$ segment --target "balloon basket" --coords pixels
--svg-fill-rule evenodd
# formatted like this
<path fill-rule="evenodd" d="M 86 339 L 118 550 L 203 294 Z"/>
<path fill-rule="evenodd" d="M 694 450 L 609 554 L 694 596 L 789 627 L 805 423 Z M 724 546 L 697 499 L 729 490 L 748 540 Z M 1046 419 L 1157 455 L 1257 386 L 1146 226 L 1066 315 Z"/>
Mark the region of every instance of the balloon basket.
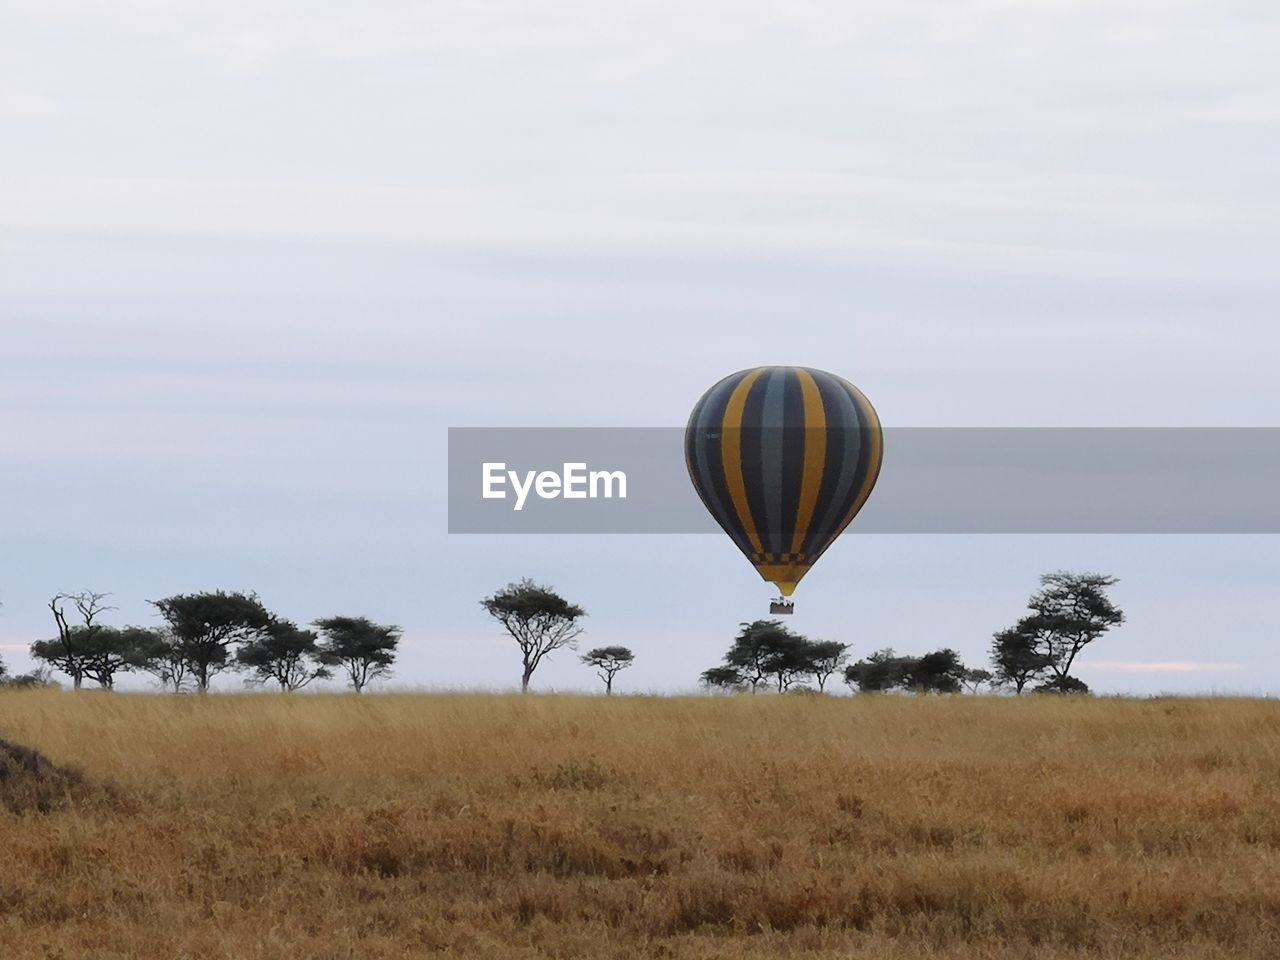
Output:
<path fill-rule="evenodd" d="M 772 601 L 770 605 L 770 613 L 773 614 L 791 615 L 794 610 L 794 602 L 781 597 Z"/>

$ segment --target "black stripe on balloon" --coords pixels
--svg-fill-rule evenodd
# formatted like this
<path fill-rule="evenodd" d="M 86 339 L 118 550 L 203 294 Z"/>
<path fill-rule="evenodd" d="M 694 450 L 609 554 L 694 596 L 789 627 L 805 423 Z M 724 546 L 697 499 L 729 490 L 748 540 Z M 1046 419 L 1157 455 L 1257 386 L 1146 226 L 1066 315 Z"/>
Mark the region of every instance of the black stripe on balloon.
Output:
<path fill-rule="evenodd" d="M 691 413 L 685 432 L 683 445 L 687 469 L 693 486 L 707 509 L 714 515 L 715 511 L 706 489 L 706 485 L 700 475 L 702 461 L 698 448 L 700 441 L 700 433 L 697 426 L 711 392 L 709 391 L 701 396 Z"/>
<path fill-rule="evenodd" d="M 694 456 L 694 449 L 697 437 L 696 425 L 707 400 L 707 394 L 703 394 L 696 403 L 690 415 L 683 440 L 683 445 L 686 465 L 696 490 L 700 486 L 696 473 L 696 468 Z"/>
<path fill-rule="evenodd" d="M 790 368 L 777 367 L 769 369 L 761 417 L 761 457 L 762 469 L 761 480 L 765 511 L 760 535 L 765 552 L 778 556 L 787 550 L 783 544 L 784 528 L 790 524 L 785 515 L 783 495 L 783 479 L 785 467 L 786 389 L 788 378 L 792 376 Z"/>
<path fill-rule="evenodd" d="M 870 477 L 871 485 L 866 494 L 868 500 L 873 489 L 881 467 L 883 458 L 883 438 L 878 420 L 869 400 L 852 390 L 855 394 L 855 403 L 858 408 L 861 422 L 862 448 L 866 451 L 865 468 L 862 472 L 859 487 Z M 873 443 L 873 434 L 880 434 L 878 443 Z M 871 458 L 874 447 L 874 459 Z M 865 499 L 860 508 L 865 505 Z"/>
<path fill-rule="evenodd" d="M 785 425 L 782 440 L 783 455 L 782 462 L 782 494 L 781 543 L 778 549 L 782 552 L 790 553 L 796 528 L 796 521 L 800 503 L 806 450 L 811 438 L 804 417 L 804 406 L 802 389 L 798 373 L 794 370 L 788 370 L 784 391 L 784 409 Z"/>
<path fill-rule="evenodd" d="M 764 398 L 772 368 L 768 368 L 761 373 L 749 388 L 743 413 L 741 444 L 742 473 L 746 498 L 752 522 L 763 551 L 767 553 L 772 550 L 766 535 L 765 487 L 766 483 L 762 453 L 762 427 Z"/>

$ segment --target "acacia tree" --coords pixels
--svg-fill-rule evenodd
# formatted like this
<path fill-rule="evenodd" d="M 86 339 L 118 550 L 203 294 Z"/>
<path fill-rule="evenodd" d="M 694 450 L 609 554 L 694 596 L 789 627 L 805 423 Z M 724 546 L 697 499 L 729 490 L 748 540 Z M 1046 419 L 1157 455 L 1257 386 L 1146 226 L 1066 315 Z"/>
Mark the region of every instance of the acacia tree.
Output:
<path fill-rule="evenodd" d="M 961 661 L 959 654 L 953 649 L 945 648 L 912 659 L 912 664 L 907 671 L 903 681 L 905 687 L 923 693 L 960 693 L 966 668 Z"/>
<path fill-rule="evenodd" d="M 177 650 L 186 662 L 200 693 L 207 692 L 211 678 L 230 664 L 232 646 L 257 638 L 273 619 L 256 594 L 220 591 L 178 595 L 151 602 L 167 623 Z"/>
<path fill-rule="evenodd" d="M 1015 693 L 1020 695 L 1028 683 L 1044 674 L 1052 665 L 1052 658 L 1039 648 L 1039 627 L 1030 617 L 1023 617 L 1014 627 L 995 633 L 991 650 L 991 659 L 996 679 L 1000 682 L 1013 686 Z"/>
<path fill-rule="evenodd" d="M 67 674 L 72 679 L 73 689 L 80 689 L 86 673 L 87 654 L 85 648 L 102 627 L 97 621 L 102 614 L 113 609 L 105 601 L 110 594 L 88 590 L 84 590 L 74 593 L 60 592 L 50 599 L 48 606 L 54 618 L 58 633 L 56 640 L 38 641 L 32 645 L 32 655 L 42 659 L 51 666 Z M 69 617 L 66 606 L 69 601 L 75 612 Z M 78 623 L 71 623 L 71 617 L 78 619 Z"/>
<path fill-rule="evenodd" d="M 140 668 L 156 677 L 164 688 L 172 687 L 173 693 L 180 693 L 189 680 L 190 665 L 181 648 L 174 639 L 171 632 L 166 628 L 148 629 L 145 638 L 140 638 L 139 647 Z"/>
<path fill-rule="evenodd" d="M 724 658 L 725 665 L 738 671 L 742 681 L 754 692 L 769 677 L 775 675 L 784 662 L 783 650 L 794 636 L 779 620 L 759 620 L 749 623 L 741 623 L 739 633 Z"/>
<path fill-rule="evenodd" d="M 729 666 L 717 666 L 704 671 L 700 676 L 700 682 L 709 689 L 718 689 L 737 690 L 742 688 L 746 682 L 742 674 L 737 668 Z"/>
<path fill-rule="evenodd" d="M 87 639 L 78 645 L 82 654 L 84 676 L 98 684 L 101 688 L 109 690 L 114 688 L 115 675 L 122 669 L 126 669 L 131 659 L 126 640 L 122 640 L 121 631 L 111 626 L 104 626 L 91 633 Z"/>
<path fill-rule="evenodd" d="M 122 628 L 104 626 L 83 643 L 80 648 L 84 656 L 84 674 L 105 689 L 114 689 L 115 674 L 145 667 L 154 631 L 145 628 L 130 626 Z"/>
<path fill-rule="evenodd" d="M 1032 692 L 1037 694 L 1044 693 L 1072 694 L 1077 693 L 1089 693 L 1090 689 L 1086 683 L 1071 675 L 1055 675 L 1035 687 Z"/>
<path fill-rule="evenodd" d="M 995 686 L 996 682 L 994 674 L 990 671 L 983 668 L 967 668 L 963 671 L 962 682 L 963 686 L 971 693 L 978 694 L 984 684 Z"/>
<path fill-rule="evenodd" d="M 324 641 L 317 647 L 321 664 L 338 666 L 346 675 L 356 693 L 360 693 L 370 681 L 388 676 L 394 663 L 402 631 L 399 626 L 378 624 L 364 617 L 334 616 L 313 621 L 313 625 L 320 631 Z"/>
<path fill-rule="evenodd" d="M 1059 571 L 1040 577 L 1041 588 L 1028 601 L 1030 614 L 1020 619 L 1014 627 L 996 634 L 992 658 L 998 675 L 1014 684 L 1019 694 L 1030 679 L 1049 677 L 1039 688 L 1055 692 L 1084 692 L 1088 687 L 1069 674 L 1075 660 L 1083 649 L 1106 633 L 1111 627 L 1124 622 L 1124 615 L 1107 594 L 1108 589 L 1118 582 L 1118 578 L 1102 574 Z"/>
<path fill-rule="evenodd" d="M 614 677 L 619 671 L 632 665 L 634 661 L 634 655 L 630 649 L 624 646 L 609 646 L 593 649 L 581 658 L 582 662 L 597 669 L 597 674 L 606 686 L 606 694 L 611 696 Z"/>
<path fill-rule="evenodd" d="M 238 664 L 253 671 L 258 682 L 277 681 L 281 690 L 287 692 L 303 688 L 314 680 L 332 676 L 317 644 L 317 633 L 299 628 L 294 622 L 276 618 L 259 636 L 239 648 L 236 658 Z"/>
<path fill-rule="evenodd" d="M 1029 605 L 1034 617 L 1040 621 L 1044 650 L 1052 659 L 1051 668 L 1060 684 L 1069 676 L 1075 659 L 1084 647 L 1098 639 L 1113 626 L 1123 623 L 1124 615 L 1107 594 L 1107 590 L 1119 581 L 1117 577 L 1092 573 L 1074 573 L 1059 571 L 1041 576 L 1042 589 L 1031 598 Z"/>
<path fill-rule="evenodd" d="M 793 633 L 783 627 L 783 632 L 771 634 L 766 642 L 768 650 L 764 664 L 767 674 L 773 678 L 778 692 L 786 692 L 792 685 L 803 677 L 812 674 L 814 669 L 810 642 L 802 636 Z"/>
<path fill-rule="evenodd" d="M 831 676 L 841 669 L 847 662 L 849 645 L 834 641 L 813 641 L 808 644 L 809 671 L 817 682 L 820 692 L 825 691 L 825 684 Z"/>
<path fill-rule="evenodd" d="M 84 659 L 75 640 L 76 627 L 70 627 L 66 637 L 33 641 L 29 647 L 30 656 L 50 668 L 58 670 L 71 678 L 74 689 L 80 690 L 85 676 Z"/>
<path fill-rule="evenodd" d="M 532 675 L 542 660 L 559 648 L 576 648 L 576 639 L 585 630 L 579 621 L 587 615 L 581 607 L 568 601 L 549 587 L 536 584 L 527 577 L 480 601 L 481 605 L 491 617 L 498 621 L 517 644 L 521 652 L 522 662 L 521 690 L 527 693 Z"/>
<path fill-rule="evenodd" d="M 779 620 L 759 620 L 740 624 L 740 630 L 723 659 L 725 665 L 705 671 L 700 678 L 707 687 L 728 687 L 749 686 L 754 694 L 763 683 L 770 682 L 780 692 L 785 692 L 803 677 L 814 676 L 822 690 L 826 681 L 847 659 L 847 645 L 829 641 L 812 642 L 793 632 Z"/>
<path fill-rule="evenodd" d="M 915 658 L 898 656 L 891 648 L 884 648 L 846 667 L 844 675 L 845 682 L 860 692 L 882 692 L 902 686 L 915 665 Z"/>
<path fill-rule="evenodd" d="M 918 656 L 899 656 L 891 649 L 886 648 L 846 668 L 845 681 L 862 692 L 879 692 L 897 689 L 919 693 L 960 693 L 968 672 L 955 649 L 945 648 Z"/>

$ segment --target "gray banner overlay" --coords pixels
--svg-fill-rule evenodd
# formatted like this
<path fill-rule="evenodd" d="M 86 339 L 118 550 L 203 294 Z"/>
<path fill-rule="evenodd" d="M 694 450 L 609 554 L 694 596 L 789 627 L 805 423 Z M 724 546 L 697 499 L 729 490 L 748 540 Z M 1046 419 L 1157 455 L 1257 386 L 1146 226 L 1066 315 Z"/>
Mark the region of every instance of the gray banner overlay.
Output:
<path fill-rule="evenodd" d="M 1280 533 L 1280 428 L 886 428 L 883 467 L 872 497 L 847 532 L 886 533 Z M 450 428 L 448 446 L 449 533 L 713 533 L 719 530 L 692 488 L 684 465 L 683 428 Z M 569 489 L 582 497 L 563 498 L 565 464 L 583 465 L 568 470 Z M 485 498 L 485 464 L 505 464 L 505 470 L 489 467 L 491 498 Z M 542 479 L 543 498 L 537 493 L 536 474 L 544 470 L 557 476 Z M 527 490 L 520 510 L 516 510 L 518 484 Z M 625 499 L 616 475 L 625 473 Z"/>

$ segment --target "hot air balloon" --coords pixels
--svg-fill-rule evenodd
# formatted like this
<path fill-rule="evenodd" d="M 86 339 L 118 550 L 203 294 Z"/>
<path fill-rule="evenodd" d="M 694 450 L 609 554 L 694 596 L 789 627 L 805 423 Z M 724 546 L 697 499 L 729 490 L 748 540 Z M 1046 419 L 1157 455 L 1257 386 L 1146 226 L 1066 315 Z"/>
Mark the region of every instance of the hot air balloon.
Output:
<path fill-rule="evenodd" d="M 805 367 L 774 366 L 753 368 L 727 376 L 710 388 L 693 408 L 685 433 L 686 462 L 692 483 L 711 514 L 766 581 L 774 583 L 782 595 L 771 604 L 772 613 L 791 613 L 794 587 L 859 512 L 873 490 L 881 465 L 883 446 L 880 420 L 867 398 L 852 383 L 830 373 Z"/>

